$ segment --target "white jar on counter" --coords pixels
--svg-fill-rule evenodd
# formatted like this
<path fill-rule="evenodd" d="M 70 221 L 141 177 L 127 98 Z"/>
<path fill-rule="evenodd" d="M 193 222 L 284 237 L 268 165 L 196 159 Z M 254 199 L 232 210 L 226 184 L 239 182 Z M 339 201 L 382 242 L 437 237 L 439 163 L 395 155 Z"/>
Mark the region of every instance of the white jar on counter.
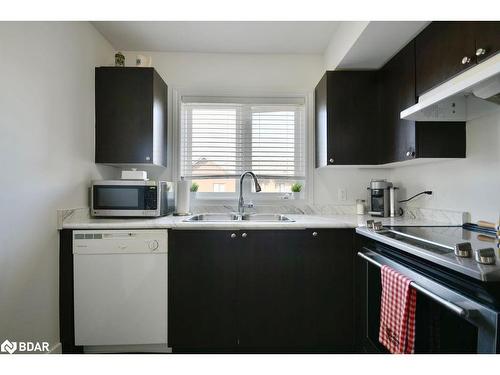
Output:
<path fill-rule="evenodd" d="M 359 215 L 364 215 L 365 213 L 365 200 L 359 199 L 357 199 L 356 202 L 356 213 Z"/>

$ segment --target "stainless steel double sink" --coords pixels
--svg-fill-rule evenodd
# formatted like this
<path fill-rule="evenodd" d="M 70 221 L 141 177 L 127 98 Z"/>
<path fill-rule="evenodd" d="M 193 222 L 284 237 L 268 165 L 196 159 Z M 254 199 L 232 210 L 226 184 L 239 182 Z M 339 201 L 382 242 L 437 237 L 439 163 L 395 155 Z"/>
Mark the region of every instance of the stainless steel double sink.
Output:
<path fill-rule="evenodd" d="M 188 222 L 231 222 L 242 221 L 265 222 L 294 222 L 294 220 L 287 217 L 287 216 L 280 214 L 245 214 L 241 215 L 233 213 L 209 213 L 205 214 L 201 214 L 195 215 L 183 221 Z"/>

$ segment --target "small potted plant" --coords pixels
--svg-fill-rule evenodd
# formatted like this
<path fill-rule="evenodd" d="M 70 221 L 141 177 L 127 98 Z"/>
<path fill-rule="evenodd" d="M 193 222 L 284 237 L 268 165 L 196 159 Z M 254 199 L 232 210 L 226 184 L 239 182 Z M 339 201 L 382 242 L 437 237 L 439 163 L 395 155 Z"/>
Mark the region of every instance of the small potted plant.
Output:
<path fill-rule="evenodd" d="M 195 198 L 196 196 L 196 194 L 199 188 L 199 184 L 195 182 L 193 182 L 190 188 L 191 196 L 191 198 Z"/>
<path fill-rule="evenodd" d="M 300 193 L 302 189 L 302 185 L 301 184 L 296 182 L 297 183 L 292 184 L 291 189 L 291 190 L 293 194 L 294 199 L 300 199 Z"/>

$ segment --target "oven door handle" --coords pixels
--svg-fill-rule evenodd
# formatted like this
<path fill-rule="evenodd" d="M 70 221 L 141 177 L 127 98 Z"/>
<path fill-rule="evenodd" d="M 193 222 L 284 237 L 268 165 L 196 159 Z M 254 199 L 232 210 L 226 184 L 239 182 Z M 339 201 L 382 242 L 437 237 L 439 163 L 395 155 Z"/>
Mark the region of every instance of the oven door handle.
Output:
<path fill-rule="evenodd" d="M 458 315 L 465 318 L 469 316 L 469 311 L 445 299 L 423 287 L 412 281 L 410 284 L 412 287 L 428 297 L 444 306 Z M 361 252 L 358 252 L 357 255 L 365 260 L 370 263 L 380 268 L 384 265 L 373 259 L 365 253 Z"/>

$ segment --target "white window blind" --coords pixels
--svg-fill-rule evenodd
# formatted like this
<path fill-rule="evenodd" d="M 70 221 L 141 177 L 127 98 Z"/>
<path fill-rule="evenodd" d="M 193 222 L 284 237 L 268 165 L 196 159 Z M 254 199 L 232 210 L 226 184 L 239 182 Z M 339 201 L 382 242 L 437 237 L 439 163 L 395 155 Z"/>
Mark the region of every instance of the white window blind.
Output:
<path fill-rule="evenodd" d="M 182 176 L 199 179 L 208 178 L 236 178 L 249 169 L 262 178 L 287 179 L 301 180 L 305 178 L 305 118 L 303 98 L 256 98 L 182 97 L 181 110 L 181 132 L 180 171 Z"/>

